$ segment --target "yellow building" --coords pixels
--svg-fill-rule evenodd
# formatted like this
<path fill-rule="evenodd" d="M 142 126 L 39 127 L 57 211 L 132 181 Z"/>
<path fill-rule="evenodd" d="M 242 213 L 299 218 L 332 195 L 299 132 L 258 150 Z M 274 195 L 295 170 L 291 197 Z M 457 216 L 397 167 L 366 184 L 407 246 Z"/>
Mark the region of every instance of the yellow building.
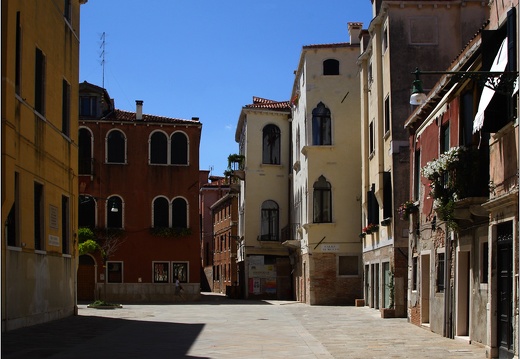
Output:
<path fill-rule="evenodd" d="M 77 250 L 76 242 L 78 186 L 77 181 L 78 152 L 77 148 L 78 126 L 79 40 L 80 5 L 88 0 L 39 1 L 23 0 L 2 0 L 1 8 L 2 84 L 1 90 L 2 136 L 2 256 L 1 260 L 2 304 L 2 332 L 73 315 L 76 307 L 75 287 Z"/>

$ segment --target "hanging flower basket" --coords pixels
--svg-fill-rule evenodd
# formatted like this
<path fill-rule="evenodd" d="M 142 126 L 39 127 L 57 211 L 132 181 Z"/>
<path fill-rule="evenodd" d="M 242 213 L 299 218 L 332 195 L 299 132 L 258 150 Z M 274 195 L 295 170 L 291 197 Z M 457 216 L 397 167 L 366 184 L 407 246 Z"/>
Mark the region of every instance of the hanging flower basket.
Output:
<path fill-rule="evenodd" d="M 405 220 L 405 221 L 409 220 L 409 215 L 415 212 L 419 209 L 418 208 L 413 201 L 409 200 L 400 205 L 398 209 L 398 212 L 401 220 Z"/>

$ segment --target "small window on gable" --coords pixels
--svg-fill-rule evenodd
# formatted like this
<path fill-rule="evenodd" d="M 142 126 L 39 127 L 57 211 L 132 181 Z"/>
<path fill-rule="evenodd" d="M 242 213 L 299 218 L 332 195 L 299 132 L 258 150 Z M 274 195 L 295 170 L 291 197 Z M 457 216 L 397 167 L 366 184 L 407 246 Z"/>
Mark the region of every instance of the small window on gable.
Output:
<path fill-rule="evenodd" d="M 323 62 L 323 75 L 339 75 L 339 61 L 334 59 L 328 59 Z"/>

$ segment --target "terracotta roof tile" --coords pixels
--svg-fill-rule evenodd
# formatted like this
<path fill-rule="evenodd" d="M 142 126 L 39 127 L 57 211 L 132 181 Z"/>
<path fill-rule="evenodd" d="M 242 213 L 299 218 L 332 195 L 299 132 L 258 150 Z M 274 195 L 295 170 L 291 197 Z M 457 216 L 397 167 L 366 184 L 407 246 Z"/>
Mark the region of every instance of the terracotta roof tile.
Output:
<path fill-rule="evenodd" d="M 152 115 L 142 114 L 142 120 L 136 120 L 136 113 L 116 109 L 101 119 L 110 121 L 133 122 L 144 122 L 167 123 L 192 124 L 200 124 L 199 120 L 190 120 L 174 118 Z"/>
<path fill-rule="evenodd" d="M 288 110 L 291 108 L 290 103 L 290 101 L 280 101 L 282 102 L 267 99 L 258 97 L 253 97 L 253 103 L 245 106 L 247 108 L 258 108 L 276 110 Z"/>

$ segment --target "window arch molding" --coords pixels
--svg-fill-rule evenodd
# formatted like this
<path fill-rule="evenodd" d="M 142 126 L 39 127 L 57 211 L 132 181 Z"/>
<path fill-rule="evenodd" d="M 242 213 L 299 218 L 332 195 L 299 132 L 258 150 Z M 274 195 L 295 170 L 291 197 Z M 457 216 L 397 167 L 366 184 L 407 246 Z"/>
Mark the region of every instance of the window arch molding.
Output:
<path fill-rule="evenodd" d="M 181 228 L 189 228 L 189 203 L 185 197 L 181 196 L 175 196 L 171 201 L 171 213 L 170 217 L 171 221 L 171 226 L 174 228 L 178 227 Z"/>
<path fill-rule="evenodd" d="M 313 223 L 332 223 L 332 187 L 329 181 L 322 175 L 318 179 L 313 185 Z"/>
<path fill-rule="evenodd" d="M 263 241 L 278 241 L 279 237 L 279 206 L 277 202 L 273 200 L 266 200 L 261 204 L 260 239 Z"/>
<path fill-rule="evenodd" d="M 121 130 L 116 128 L 108 131 L 105 138 L 105 163 L 126 164 L 127 162 L 127 139 L 126 134 Z"/>
<path fill-rule="evenodd" d="M 92 175 L 93 173 L 94 144 L 94 135 L 92 131 L 89 127 L 84 126 L 80 126 L 78 130 L 78 173 L 81 175 Z"/>
<path fill-rule="evenodd" d="M 105 202 L 105 222 L 107 228 L 119 228 L 124 229 L 124 218 L 125 204 L 123 200 L 123 197 L 117 194 L 113 194 L 109 196 Z M 117 209 L 117 211 L 113 209 Z"/>
<path fill-rule="evenodd" d="M 170 158 L 169 163 L 173 165 L 189 165 L 189 148 L 190 144 L 189 137 L 184 131 L 178 130 L 172 133 L 169 138 L 170 142 L 170 147 L 169 154 Z"/>
<path fill-rule="evenodd" d="M 149 134 L 148 143 L 148 163 L 154 165 L 167 165 L 169 162 L 169 154 L 170 138 L 166 132 L 158 129 L 153 131 Z M 164 142 L 160 143 L 162 139 Z"/>
<path fill-rule="evenodd" d="M 324 103 L 320 101 L 317 105 L 312 111 L 312 144 L 316 146 L 317 145 L 332 145 L 332 126 L 331 113 L 330 109 L 326 107 Z"/>
<path fill-rule="evenodd" d="M 265 125 L 262 130 L 262 164 L 271 164 L 278 165 L 280 164 L 281 150 L 281 129 L 276 125 L 271 123 Z"/>
<path fill-rule="evenodd" d="M 162 195 L 158 195 L 152 199 L 151 206 L 151 222 L 153 228 L 166 227 L 171 227 L 171 218 L 170 214 L 171 210 L 171 203 L 168 197 Z"/>
<path fill-rule="evenodd" d="M 323 75 L 328 76 L 339 75 L 339 69 L 340 61 L 336 59 L 331 58 L 323 61 Z"/>

